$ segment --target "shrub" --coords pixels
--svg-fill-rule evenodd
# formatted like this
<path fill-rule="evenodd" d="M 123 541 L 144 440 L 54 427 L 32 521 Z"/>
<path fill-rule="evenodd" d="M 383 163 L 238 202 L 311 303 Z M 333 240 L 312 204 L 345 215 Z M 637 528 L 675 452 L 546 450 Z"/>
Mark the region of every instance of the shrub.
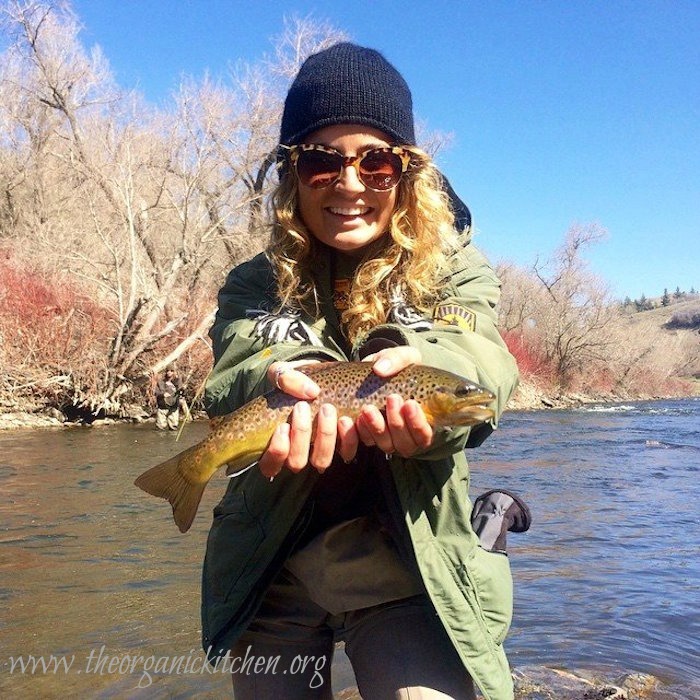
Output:
<path fill-rule="evenodd" d="M 696 307 L 696 308 L 684 309 L 673 314 L 673 315 L 665 325 L 666 328 L 671 329 L 691 329 L 700 328 L 700 306 Z"/>
<path fill-rule="evenodd" d="M 551 382 L 555 374 L 553 366 L 547 360 L 538 342 L 533 338 L 529 338 L 516 331 L 505 331 L 501 334 L 509 350 L 515 359 L 521 374 L 547 382 Z"/>
<path fill-rule="evenodd" d="M 12 255 L 5 251 L 0 256 L 0 389 L 0 400 L 11 405 L 22 397 L 31 397 L 34 402 L 40 405 L 44 402 L 61 405 L 71 400 L 79 386 L 86 388 L 91 384 L 90 378 L 103 369 L 107 342 L 110 335 L 108 313 L 95 302 L 84 295 L 73 285 L 60 279 L 58 275 L 45 272 L 13 260 Z"/>

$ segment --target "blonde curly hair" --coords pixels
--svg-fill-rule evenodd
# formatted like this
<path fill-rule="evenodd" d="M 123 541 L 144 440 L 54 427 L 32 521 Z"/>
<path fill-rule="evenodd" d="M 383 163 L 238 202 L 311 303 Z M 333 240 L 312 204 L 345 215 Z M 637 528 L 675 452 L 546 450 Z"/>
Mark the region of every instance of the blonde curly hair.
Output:
<path fill-rule="evenodd" d="M 351 281 L 347 307 L 342 313 L 341 320 L 347 338 L 353 344 L 375 326 L 387 321 L 392 295 L 400 291 L 407 303 L 424 312 L 434 305 L 444 281 L 446 257 L 455 245 L 454 217 L 438 171 L 427 153 L 415 147 L 405 147 L 411 155 L 411 163 L 398 186 L 397 198 L 388 233 L 368 246 Z M 271 199 L 273 222 L 270 242 L 267 250 L 277 281 L 280 307 L 303 310 L 316 318 L 321 314 L 316 285 L 312 272 L 319 243 L 303 224 L 298 212 L 298 186 L 296 178 L 288 171 L 282 174 L 279 184 Z"/>

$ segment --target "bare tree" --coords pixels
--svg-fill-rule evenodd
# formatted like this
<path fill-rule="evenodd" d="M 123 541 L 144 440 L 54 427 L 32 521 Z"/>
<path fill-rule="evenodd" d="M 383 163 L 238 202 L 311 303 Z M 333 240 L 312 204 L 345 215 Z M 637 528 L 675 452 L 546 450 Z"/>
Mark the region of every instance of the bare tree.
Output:
<path fill-rule="evenodd" d="M 524 336 L 534 327 L 538 309 L 544 305 L 544 293 L 538 279 L 529 271 L 518 266 L 514 263 L 501 261 L 495 269 L 502 285 L 502 294 L 498 309 L 500 330 L 507 332 L 516 332 Z"/>
<path fill-rule="evenodd" d="M 564 387 L 570 384 L 574 376 L 606 362 L 611 346 L 610 329 L 618 322 L 619 312 L 603 282 L 589 271 L 582 253 L 586 248 L 602 239 L 606 232 L 597 225 L 583 226 L 572 226 L 567 233 L 563 244 L 547 264 L 535 263 L 532 270 L 544 293 L 545 306 L 540 308 L 538 314 L 539 331 L 547 357 L 556 366 L 561 381 Z"/>
<path fill-rule="evenodd" d="M 504 263 L 497 268 L 503 284 L 503 294 L 500 307 L 500 322 L 502 330 L 517 334 L 522 341 L 537 349 L 545 366 L 553 367 L 563 388 L 568 388 L 584 374 L 598 372 L 608 361 L 612 343 L 611 330 L 618 321 L 619 311 L 613 303 L 603 282 L 589 271 L 583 253 L 590 246 L 601 240 L 605 233 L 598 225 L 571 226 L 563 243 L 545 263 L 538 259 L 527 269 Z"/>
<path fill-rule="evenodd" d="M 230 70 L 228 84 L 184 79 L 167 110 L 152 109 L 137 95 L 116 88 L 107 64 L 98 50 L 86 51 L 79 41 L 79 24 L 68 3 L 8 1 L 4 8 L 3 29 L 10 41 L 0 60 L 0 237 L 10 240 L 22 259 L 68 280 L 79 279 L 89 296 L 106 308 L 112 330 L 100 340 L 102 362 L 88 371 L 77 356 L 68 362 L 64 374 L 70 378 L 72 400 L 94 412 L 111 411 L 132 393 L 133 381 L 199 347 L 214 310 L 215 292 L 230 265 L 264 247 L 263 204 L 271 186 L 280 111 L 289 77 L 307 54 L 344 36 L 329 26 L 302 20 L 288 24 L 278 41 L 275 57 L 252 66 L 239 64 Z"/>
<path fill-rule="evenodd" d="M 346 33 L 338 29 L 328 22 L 311 16 L 301 17 L 295 15 L 283 19 L 283 31 L 273 40 L 274 48 L 273 55 L 263 61 L 270 74 L 281 78 L 281 85 L 283 91 L 295 76 L 301 65 L 308 56 L 341 41 L 346 41 L 350 38 Z"/>

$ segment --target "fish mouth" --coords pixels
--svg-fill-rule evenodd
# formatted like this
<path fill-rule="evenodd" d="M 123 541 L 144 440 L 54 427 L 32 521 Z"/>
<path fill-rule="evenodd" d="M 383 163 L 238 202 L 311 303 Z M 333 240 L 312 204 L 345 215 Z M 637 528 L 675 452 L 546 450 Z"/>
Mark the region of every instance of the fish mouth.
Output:
<path fill-rule="evenodd" d="M 456 411 L 457 415 L 457 419 L 456 424 L 461 425 L 475 425 L 487 422 L 495 417 L 495 411 L 487 406 L 480 404 L 472 404 L 460 410 Z"/>
<path fill-rule="evenodd" d="M 495 400 L 495 396 L 489 392 L 479 392 L 478 395 L 473 394 L 465 398 L 458 398 L 452 409 L 453 414 L 456 418 L 456 424 L 463 425 L 473 425 L 485 422 L 495 417 L 495 411 L 487 405 Z"/>
<path fill-rule="evenodd" d="M 467 385 L 460 388 L 453 393 L 446 393 L 437 392 L 432 403 L 428 410 L 433 420 L 433 425 L 452 426 L 472 426 L 487 422 L 495 417 L 495 411 L 487 405 L 496 399 L 494 394 L 489 391 L 475 385 Z"/>

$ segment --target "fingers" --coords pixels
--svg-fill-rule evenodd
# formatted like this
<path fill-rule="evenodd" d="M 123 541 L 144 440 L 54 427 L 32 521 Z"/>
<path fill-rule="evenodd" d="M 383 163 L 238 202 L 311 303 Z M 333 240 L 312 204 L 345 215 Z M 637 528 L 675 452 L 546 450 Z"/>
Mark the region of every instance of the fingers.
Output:
<path fill-rule="evenodd" d="M 358 435 L 365 445 L 374 445 L 387 454 L 398 453 L 402 456 L 408 457 L 430 446 L 433 436 L 432 428 L 428 422 L 419 404 L 413 400 L 405 401 L 398 395 L 392 395 L 387 398 L 386 417 L 374 406 L 366 406 L 362 411 L 357 422 Z"/>
<path fill-rule="evenodd" d="M 310 461 L 313 466 L 318 470 L 322 472 L 330 466 L 336 449 L 336 443 L 338 423 L 337 410 L 332 404 L 322 404 L 319 410 L 316 423 L 316 428 Z"/>
<path fill-rule="evenodd" d="M 388 397 L 385 416 L 375 407 L 364 407 L 357 421 L 357 428 L 360 439 L 365 445 L 375 445 L 387 454 L 396 452 L 405 457 L 410 456 L 430 446 L 433 438 L 433 431 L 420 405 L 414 400 L 405 401 L 398 394 Z M 381 377 L 391 377 L 410 365 L 420 364 L 422 359 L 419 349 L 409 346 L 398 346 L 384 349 L 363 359 L 373 363 L 372 370 Z"/>
<path fill-rule="evenodd" d="M 320 392 L 318 385 L 306 375 L 295 368 L 312 363 L 305 359 L 304 361 L 282 362 L 275 362 L 271 364 L 267 371 L 267 379 L 272 386 L 296 398 L 312 400 L 316 398 Z"/>
<path fill-rule="evenodd" d="M 283 423 L 276 428 L 271 438 L 267 448 L 258 461 L 258 465 L 262 474 L 269 478 L 273 478 L 285 467 L 294 472 L 298 472 L 306 466 L 309 460 L 309 451 L 311 442 L 312 424 L 311 409 L 307 402 L 301 401 L 296 403 L 292 411 L 289 422 Z"/>
<path fill-rule="evenodd" d="M 406 457 L 428 448 L 432 442 L 433 432 L 419 404 L 412 400 L 405 401 L 399 394 L 388 396 L 385 415 L 376 407 L 369 405 L 364 407 L 356 422 L 346 416 L 338 418 L 336 408 L 331 404 L 324 404 L 320 407 L 315 426 L 310 405 L 303 400 L 294 405 L 289 422 L 281 424 L 275 431 L 266 450 L 259 460 L 259 468 L 265 477 L 275 477 L 284 467 L 293 472 L 299 472 L 309 464 L 323 473 L 331 464 L 336 450 L 345 462 L 350 462 L 355 457 L 360 441 L 367 445 L 374 446 L 387 454 L 397 453 Z"/>
<path fill-rule="evenodd" d="M 296 403 L 292 411 L 290 431 L 290 448 L 286 463 L 287 468 L 294 472 L 301 471 L 307 464 L 309 460 L 309 452 L 311 443 L 312 431 L 312 418 L 310 405 L 307 402 L 301 401 Z"/>
<path fill-rule="evenodd" d="M 412 455 L 416 451 L 417 446 L 410 431 L 407 427 L 402 411 L 404 403 L 402 397 L 398 396 L 389 396 L 387 401 L 386 416 L 386 423 L 388 436 L 391 442 L 392 450 L 404 456 Z"/>
<path fill-rule="evenodd" d="M 355 424 L 353 420 L 347 416 L 342 416 L 338 422 L 338 452 L 343 461 L 347 463 L 351 462 L 354 458 L 357 452 L 359 446 L 360 438 Z"/>
<path fill-rule="evenodd" d="M 286 460 L 289 453 L 290 443 L 290 424 L 285 422 L 278 426 L 272 436 L 267 448 L 258 461 L 258 466 L 262 474 L 268 478 L 274 478 L 281 470 Z"/>
<path fill-rule="evenodd" d="M 417 446 L 415 451 L 426 450 L 432 443 L 434 434 L 433 429 L 428 420 L 422 408 L 418 402 L 414 400 L 407 400 L 401 410 L 403 420 L 405 424 L 405 428 L 409 431 L 413 442 Z"/>
<path fill-rule="evenodd" d="M 332 462 L 336 447 L 338 436 L 341 430 L 343 435 L 343 454 L 350 455 L 348 461 L 354 457 L 358 441 L 352 420 L 346 417 L 342 421 L 338 420 L 336 407 L 331 404 L 322 404 L 317 415 L 315 425 L 310 404 L 301 400 L 293 408 L 289 421 L 279 426 L 273 434 L 266 450 L 258 462 L 262 474 L 267 477 L 275 477 L 284 467 L 293 472 L 299 472 L 309 464 L 321 472 L 328 468 Z M 351 429 L 346 426 L 349 420 Z"/>
<path fill-rule="evenodd" d="M 388 377 L 396 374 L 406 367 L 413 364 L 420 364 L 422 358 L 419 350 L 410 346 L 398 346 L 396 347 L 386 348 L 364 358 L 365 360 L 373 363 L 372 369 L 378 375 L 382 377 Z"/>
<path fill-rule="evenodd" d="M 258 462 L 264 476 L 274 477 L 283 467 L 297 473 L 310 464 L 321 472 L 330 467 L 336 450 L 344 461 L 349 462 L 355 457 L 360 442 L 378 448 L 388 454 L 396 452 L 405 458 L 429 447 L 433 439 L 433 431 L 418 403 L 395 394 L 388 398 L 385 414 L 373 406 L 365 406 L 355 422 L 347 416 L 338 418 L 337 410 L 332 404 L 322 404 L 314 425 L 310 406 L 306 401 L 315 399 L 321 393 L 318 385 L 297 368 L 310 361 L 273 362 L 268 369 L 267 378 L 271 385 L 292 396 L 303 400 L 295 404 L 288 425 L 279 427 L 273 435 L 267 449 Z M 365 359 L 373 363 L 373 371 L 381 377 L 392 376 L 408 366 L 421 363 L 420 351 L 409 346 L 400 346 L 381 350 Z"/>

